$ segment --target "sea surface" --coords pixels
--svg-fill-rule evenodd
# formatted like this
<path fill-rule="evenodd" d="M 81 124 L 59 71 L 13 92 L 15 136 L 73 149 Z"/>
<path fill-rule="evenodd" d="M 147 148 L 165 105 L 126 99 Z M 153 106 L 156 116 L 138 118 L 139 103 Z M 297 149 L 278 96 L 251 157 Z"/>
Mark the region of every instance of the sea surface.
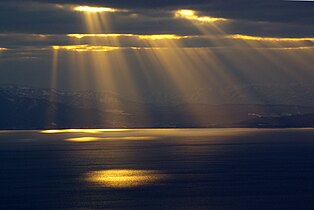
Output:
<path fill-rule="evenodd" d="M 192 209 L 215 209 L 219 210 L 264 209 L 314 209 L 314 129 L 131 129 L 75 130 L 20 131 L 0 131 L 0 209 Z"/>

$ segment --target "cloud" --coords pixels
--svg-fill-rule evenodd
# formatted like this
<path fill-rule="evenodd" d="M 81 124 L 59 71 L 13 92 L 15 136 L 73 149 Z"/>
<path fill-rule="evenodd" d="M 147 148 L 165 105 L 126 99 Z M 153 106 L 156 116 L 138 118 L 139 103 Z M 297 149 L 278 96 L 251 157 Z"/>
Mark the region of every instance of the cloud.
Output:
<path fill-rule="evenodd" d="M 238 19 L 248 19 L 253 20 L 276 21 L 291 22 L 301 20 L 310 23 L 313 16 L 314 7 L 313 2 L 296 2 L 277 0 L 265 0 L 261 1 L 243 0 L 227 0 L 223 1 L 219 0 L 149 0 L 151 1 L 143 0 L 132 1 L 126 0 L 54 0 L 37 0 L 36 2 L 56 4 L 72 4 L 81 5 L 79 4 L 88 5 L 101 6 L 122 8 L 139 9 L 188 9 L 201 10 L 205 13 L 209 14 L 209 16 L 220 16 L 225 18 Z M 19 2 L 33 2 L 35 1 L 22 0 Z"/>
<path fill-rule="evenodd" d="M 106 16 L 110 25 L 110 33 L 151 34 L 169 34 L 192 35 L 200 34 L 200 32 L 190 21 L 179 18 L 175 12 L 182 8 L 186 11 L 193 11 L 193 19 L 208 22 L 222 20 L 230 20 L 223 23 L 219 23 L 221 28 L 225 33 L 234 34 L 246 34 L 254 36 L 289 37 L 307 37 L 314 34 L 314 26 L 312 22 L 314 15 L 314 3 L 308 2 L 291 2 L 267 0 L 261 1 L 239 0 L 214 1 L 212 0 L 168 0 L 152 1 L 142 0 L 129 2 L 129 0 L 108 0 L 102 1 L 92 0 L 76 1 L 54 0 L 32 1 L 25 0 L 21 1 L 10 1 L 0 3 L 0 33 L 55 34 L 82 34 L 87 32 L 82 15 L 79 12 L 72 9 L 80 5 L 96 6 L 104 8 L 109 8 L 113 11 L 125 11 L 123 12 L 111 13 Z"/>
<path fill-rule="evenodd" d="M 250 36 L 245 34 L 191 35 L 161 34 L 152 34 L 148 35 L 138 34 L 63 34 L 59 35 L 53 34 L 0 34 L 0 45 L 3 52 L 8 56 L 20 58 L 20 55 L 37 56 L 50 56 L 52 49 L 64 50 L 82 52 L 92 51 L 99 52 L 105 52 L 115 50 L 138 50 L 176 48 L 208 48 L 215 50 L 224 48 L 229 49 L 235 48 L 250 49 L 258 48 L 263 49 L 304 49 L 314 47 L 314 37 L 293 38 L 289 37 L 274 37 Z"/>

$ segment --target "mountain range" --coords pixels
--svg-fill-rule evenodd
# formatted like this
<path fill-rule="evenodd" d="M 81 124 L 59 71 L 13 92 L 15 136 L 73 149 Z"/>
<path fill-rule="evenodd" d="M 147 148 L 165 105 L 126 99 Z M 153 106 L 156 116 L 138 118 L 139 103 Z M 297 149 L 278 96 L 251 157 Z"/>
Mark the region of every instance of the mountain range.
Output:
<path fill-rule="evenodd" d="M 0 129 L 40 129 L 63 128 L 113 128 L 180 127 L 314 127 L 314 105 L 311 104 L 314 97 L 314 91 L 310 88 L 301 96 L 297 95 L 293 91 L 288 93 L 280 103 L 276 100 L 271 100 L 276 94 L 266 97 L 263 103 L 255 103 L 240 96 L 239 88 L 233 91 L 224 91 L 231 96 L 225 98 L 225 103 L 208 103 L 208 101 L 203 100 L 210 90 L 198 90 L 186 100 L 184 102 L 176 95 L 167 95 L 167 93 L 160 93 L 143 95 L 143 100 L 138 101 L 131 97 L 127 98 L 118 94 L 92 91 L 62 91 L 53 89 L 35 88 L 23 86 L 11 85 L 1 85 L 0 90 Z M 246 88 L 254 89 L 260 93 L 269 91 L 273 87 L 259 85 Z"/>

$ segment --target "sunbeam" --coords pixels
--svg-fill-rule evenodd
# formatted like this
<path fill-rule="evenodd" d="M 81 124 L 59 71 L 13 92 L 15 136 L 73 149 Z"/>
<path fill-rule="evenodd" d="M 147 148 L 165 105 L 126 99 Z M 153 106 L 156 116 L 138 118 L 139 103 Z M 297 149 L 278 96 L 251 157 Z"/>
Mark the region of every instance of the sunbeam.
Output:
<path fill-rule="evenodd" d="M 130 19 L 130 23 L 140 16 L 148 15 L 135 10 L 114 8 L 101 6 L 65 5 L 63 9 L 71 9 L 75 18 L 81 17 L 86 33 L 48 34 L 30 34 L 26 36 L 38 44 L 38 53 L 43 52 L 48 49 L 52 50 L 51 85 L 52 90 L 49 94 L 50 107 L 47 114 L 48 122 L 52 128 L 57 124 L 55 116 L 74 119 L 84 118 L 88 125 L 96 125 L 108 127 L 127 127 L 139 125 L 150 125 L 159 112 L 161 118 L 166 117 L 160 112 L 153 109 L 149 103 L 154 103 L 157 99 L 160 104 L 164 103 L 168 106 L 181 106 L 173 111 L 177 119 L 172 120 L 189 119 L 189 126 L 216 126 L 237 119 L 228 110 L 216 112 L 219 117 L 212 118 L 213 112 L 208 112 L 200 107 L 210 104 L 215 105 L 232 103 L 238 99 L 243 103 L 253 102 L 260 104 L 268 103 L 269 97 L 257 89 L 242 88 L 252 83 L 257 84 L 264 80 L 274 84 L 285 80 L 301 83 L 305 76 L 310 79 L 313 75 L 311 68 L 311 62 L 314 45 L 314 38 L 307 36 L 273 36 L 253 35 L 235 32 L 233 28 L 240 20 L 229 18 L 212 16 L 203 11 L 184 9 L 166 11 L 169 19 L 181 27 L 186 26 L 190 31 L 165 30 L 160 33 L 154 33 L 146 31 L 138 31 L 117 29 L 118 21 Z M 90 109 L 82 112 L 80 117 L 73 115 L 62 116 L 58 111 L 59 102 L 63 100 L 54 90 L 64 86 L 61 81 L 66 81 L 68 89 L 96 90 L 100 95 L 81 99 L 79 108 Z M 26 47 L 21 51 L 8 50 L 5 45 L 1 49 L 4 57 L 13 52 L 28 57 L 36 57 L 29 54 L 30 48 Z M 118 96 L 114 101 L 108 98 L 102 98 L 102 94 L 112 94 Z M 103 112 L 96 118 L 91 116 L 95 109 Z M 26 35 L 20 34 L 5 34 L 20 39 Z M 266 110 L 259 110 L 253 116 L 259 116 Z M 208 118 L 216 123 L 208 123 Z"/>

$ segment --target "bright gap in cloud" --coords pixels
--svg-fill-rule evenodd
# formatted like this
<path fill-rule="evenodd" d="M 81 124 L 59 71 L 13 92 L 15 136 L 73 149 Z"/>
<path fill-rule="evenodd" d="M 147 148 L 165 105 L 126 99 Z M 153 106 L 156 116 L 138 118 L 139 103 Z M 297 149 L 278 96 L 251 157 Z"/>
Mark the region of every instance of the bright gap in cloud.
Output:
<path fill-rule="evenodd" d="M 74 7 L 75 12 L 76 11 L 83 12 L 95 13 L 106 12 L 114 12 L 118 11 L 117 9 L 105 7 L 99 7 L 83 6 L 78 6 Z"/>
<path fill-rule="evenodd" d="M 175 17 L 198 21 L 204 23 L 208 23 L 220 21 L 226 21 L 229 19 L 213 17 L 209 16 L 198 16 L 196 12 L 197 11 L 184 9 L 182 10 L 177 10 L 175 13 Z"/>

